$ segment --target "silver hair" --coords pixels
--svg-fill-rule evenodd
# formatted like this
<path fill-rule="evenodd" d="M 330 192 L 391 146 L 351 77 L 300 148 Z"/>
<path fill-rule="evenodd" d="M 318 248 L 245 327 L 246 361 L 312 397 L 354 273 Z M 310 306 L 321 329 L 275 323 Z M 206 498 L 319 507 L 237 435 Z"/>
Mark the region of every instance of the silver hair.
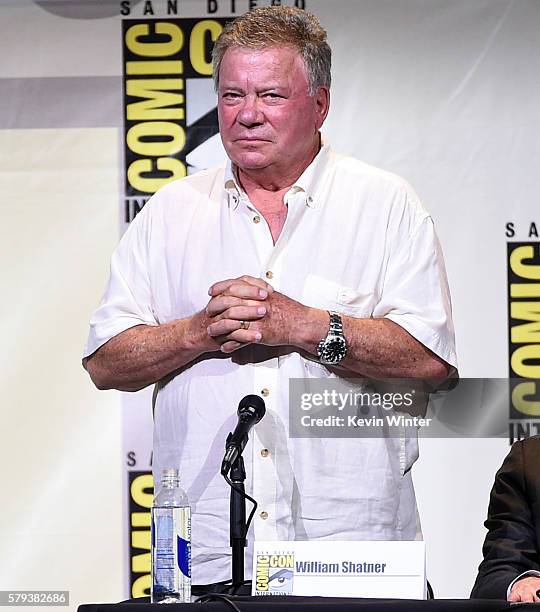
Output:
<path fill-rule="evenodd" d="M 215 44 L 212 52 L 214 85 L 217 92 L 219 84 L 219 73 L 222 60 L 227 50 L 232 47 L 255 49 L 259 50 L 272 47 L 291 47 L 297 49 L 304 62 L 309 82 L 309 95 L 313 96 L 319 86 L 331 87 L 331 49 L 327 42 L 327 34 L 313 14 L 297 8 L 277 6 L 259 8 L 244 14 L 227 24 Z"/>

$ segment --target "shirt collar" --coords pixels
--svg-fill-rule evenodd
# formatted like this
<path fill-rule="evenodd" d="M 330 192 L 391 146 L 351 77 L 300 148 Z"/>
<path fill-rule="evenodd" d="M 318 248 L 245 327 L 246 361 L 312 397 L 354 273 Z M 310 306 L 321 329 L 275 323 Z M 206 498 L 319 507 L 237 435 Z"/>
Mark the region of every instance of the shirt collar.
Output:
<path fill-rule="evenodd" d="M 311 163 L 293 185 L 292 188 L 305 193 L 306 197 L 306 204 L 311 208 L 316 208 L 318 204 L 318 192 L 327 166 L 329 161 L 329 157 L 330 147 L 325 143 L 321 136 L 321 148 Z"/>
<path fill-rule="evenodd" d="M 325 143 L 321 136 L 321 148 L 311 163 L 297 180 L 291 187 L 289 192 L 304 192 L 306 196 L 306 205 L 311 208 L 316 208 L 318 203 L 318 192 L 324 173 L 329 161 L 330 147 Z M 229 158 L 226 165 L 224 175 L 224 186 L 227 193 L 229 206 L 235 210 L 242 199 L 247 197 L 244 191 L 237 180 L 235 173 L 235 168 Z"/>
<path fill-rule="evenodd" d="M 231 160 L 229 158 L 226 164 L 224 175 L 224 186 L 227 193 L 229 206 L 234 210 L 238 207 L 240 200 L 243 196 L 244 192 L 237 181 Z"/>

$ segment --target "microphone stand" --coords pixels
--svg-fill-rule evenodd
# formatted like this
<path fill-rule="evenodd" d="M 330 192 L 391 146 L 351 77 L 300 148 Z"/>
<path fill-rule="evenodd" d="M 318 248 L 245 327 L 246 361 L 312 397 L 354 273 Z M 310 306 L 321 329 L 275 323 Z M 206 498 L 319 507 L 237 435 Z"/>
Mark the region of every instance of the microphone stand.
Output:
<path fill-rule="evenodd" d="M 245 468 L 243 459 L 240 454 L 232 464 L 230 474 L 230 478 L 234 485 L 231 489 L 230 494 L 230 545 L 232 549 L 232 583 L 233 587 L 238 587 L 242 585 L 244 581 L 244 549 L 247 545 L 246 540 L 246 514 L 245 491 L 244 482 L 246 478 Z"/>

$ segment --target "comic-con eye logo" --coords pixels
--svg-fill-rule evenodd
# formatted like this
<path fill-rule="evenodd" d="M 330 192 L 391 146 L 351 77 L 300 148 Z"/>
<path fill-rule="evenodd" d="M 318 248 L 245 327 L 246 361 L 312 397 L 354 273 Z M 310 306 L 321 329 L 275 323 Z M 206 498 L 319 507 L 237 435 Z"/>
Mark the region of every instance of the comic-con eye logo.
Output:
<path fill-rule="evenodd" d="M 256 587 L 255 592 L 259 595 L 291 595 L 293 590 L 294 568 L 294 554 L 282 554 L 280 555 L 257 555 L 256 562 Z"/>

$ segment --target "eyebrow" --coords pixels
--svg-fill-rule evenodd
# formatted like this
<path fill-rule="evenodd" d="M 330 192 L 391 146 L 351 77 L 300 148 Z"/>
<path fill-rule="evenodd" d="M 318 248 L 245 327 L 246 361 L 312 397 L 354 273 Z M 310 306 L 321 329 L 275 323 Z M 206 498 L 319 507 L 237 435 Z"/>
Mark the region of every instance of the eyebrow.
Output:
<path fill-rule="evenodd" d="M 256 89 L 256 93 L 261 93 L 277 91 L 282 91 L 290 89 L 287 85 L 270 84 L 260 88 Z M 245 91 L 244 87 L 234 84 L 219 83 L 218 91 L 226 90 L 227 91 L 233 90 L 234 91 Z"/>

